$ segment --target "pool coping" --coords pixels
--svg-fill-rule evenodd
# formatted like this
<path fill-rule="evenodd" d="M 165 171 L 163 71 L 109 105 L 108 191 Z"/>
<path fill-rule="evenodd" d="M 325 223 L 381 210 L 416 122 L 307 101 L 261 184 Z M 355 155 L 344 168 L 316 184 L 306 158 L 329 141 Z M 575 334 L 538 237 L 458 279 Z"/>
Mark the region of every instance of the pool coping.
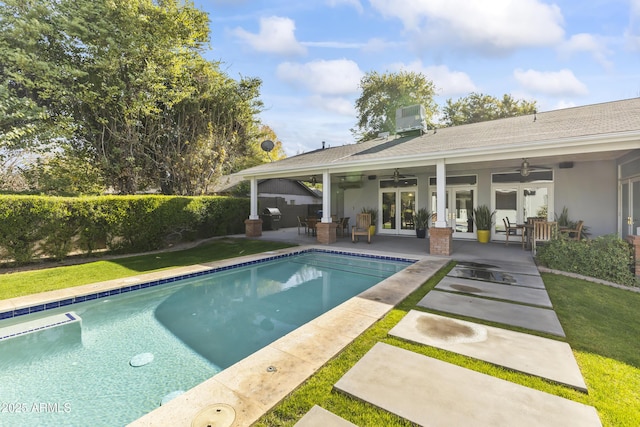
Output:
<path fill-rule="evenodd" d="M 108 297 L 114 291 L 150 282 L 167 283 L 186 277 L 194 277 L 225 269 L 254 264 L 307 251 L 352 254 L 374 258 L 418 260 L 406 268 L 293 331 L 189 390 L 183 394 L 129 424 L 136 427 L 161 425 L 190 426 L 197 413 L 211 405 L 224 404 L 231 406 L 235 412 L 235 420 L 232 426 L 249 426 L 283 399 L 362 333 L 427 280 L 450 260 L 439 257 L 393 254 L 356 248 L 352 250 L 335 250 L 319 245 L 305 245 L 172 269 L 32 295 L 0 300 L 0 313 L 19 312 L 13 319 L 19 319 L 26 307 L 30 313 L 60 307 L 51 304 L 89 295 Z M 11 322 L 8 318 L 4 318 L 3 323 Z"/>

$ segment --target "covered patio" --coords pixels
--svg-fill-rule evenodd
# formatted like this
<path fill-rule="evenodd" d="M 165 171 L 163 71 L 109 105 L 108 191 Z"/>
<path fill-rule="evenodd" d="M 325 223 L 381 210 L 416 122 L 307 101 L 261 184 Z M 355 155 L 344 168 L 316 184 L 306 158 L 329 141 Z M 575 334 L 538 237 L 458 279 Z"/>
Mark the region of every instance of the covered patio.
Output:
<path fill-rule="evenodd" d="M 369 245 L 364 239 L 354 244 L 349 236 L 342 237 L 338 235 L 336 241 L 331 244 L 331 250 L 343 249 L 347 251 L 359 250 L 383 255 L 415 257 L 423 257 L 429 255 L 429 237 L 422 239 L 410 236 L 374 235 Z M 491 242 L 483 245 L 474 240 L 453 240 L 453 253 L 451 257 L 458 261 L 499 260 L 516 263 L 531 263 L 532 257 L 531 251 L 522 249 L 521 245 L 513 244 L 507 246 L 502 242 Z M 261 236 L 256 238 L 275 241 L 280 241 L 302 245 L 312 245 L 317 243 L 315 236 L 302 234 L 298 234 L 297 227 L 263 231 Z"/>

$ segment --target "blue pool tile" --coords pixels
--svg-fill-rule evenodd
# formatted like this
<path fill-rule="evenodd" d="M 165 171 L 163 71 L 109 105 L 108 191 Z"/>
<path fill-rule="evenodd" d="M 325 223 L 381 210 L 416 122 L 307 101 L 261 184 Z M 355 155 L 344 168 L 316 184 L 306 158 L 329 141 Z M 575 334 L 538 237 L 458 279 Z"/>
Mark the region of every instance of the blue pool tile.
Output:
<path fill-rule="evenodd" d="M 98 294 L 94 293 L 95 294 L 90 294 L 85 296 L 85 301 L 94 300 L 98 298 Z"/>
<path fill-rule="evenodd" d="M 12 318 L 14 314 L 13 310 L 11 311 L 5 312 L 1 312 L 0 315 L 0 319 L 3 319 Z"/>
<path fill-rule="evenodd" d="M 83 302 L 87 299 L 86 298 L 85 296 L 78 296 L 74 298 L 74 303 Z"/>
<path fill-rule="evenodd" d="M 103 291 L 105 292 L 101 292 L 97 294 L 98 299 L 99 298 L 103 298 L 106 297 L 110 295 L 110 292 L 108 291 Z"/>
<path fill-rule="evenodd" d="M 16 316 L 20 316 L 25 315 L 29 313 L 29 309 L 28 307 L 26 308 L 18 309 L 14 311 L 14 317 Z"/>
<path fill-rule="evenodd" d="M 124 293 L 129 292 L 133 289 L 132 288 L 131 286 L 127 286 L 125 287 L 124 287 L 120 289 L 121 293 Z"/>
<path fill-rule="evenodd" d="M 116 295 L 121 293 L 121 290 L 119 289 L 114 289 L 109 291 L 109 296 Z"/>
<path fill-rule="evenodd" d="M 59 307 L 60 303 L 58 302 L 51 302 L 53 303 L 49 303 L 45 304 L 45 310 L 48 310 Z"/>

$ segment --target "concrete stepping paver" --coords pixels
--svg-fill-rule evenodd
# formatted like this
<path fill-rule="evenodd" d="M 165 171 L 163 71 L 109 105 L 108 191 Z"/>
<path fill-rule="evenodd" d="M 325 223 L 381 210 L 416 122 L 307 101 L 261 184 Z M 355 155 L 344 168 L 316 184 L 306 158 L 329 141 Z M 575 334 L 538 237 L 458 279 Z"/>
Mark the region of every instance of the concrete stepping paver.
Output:
<path fill-rule="evenodd" d="M 295 427 L 357 427 L 356 425 L 316 405 L 314 405 L 295 425 Z"/>
<path fill-rule="evenodd" d="M 502 284 L 521 287 L 527 287 L 541 289 L 545 289 L 544 283 L 539 275 L 531 275 L 514 273 L 510 273 L 505 271 L 493 269 L 475 269 L 462 266 L 456 266 L 446 275 L 450 277 L 455 277 L 473 280 L 498 283 L 504 279 L 507 281 Z M 495 279 L 490 279 L 490 275 L 496 276 Z"/>
<path fill-rule="evenodd" d="M 503 302 L 433 290 L 426 295 L 417 305 L 429 309 L 481 319 L 525 328 L 563 337 L 566 337 L 555 312 L 548 309 Z"/>
<path fill-rule="evenodd" d="M 388 333 L 403 339 L 443 349 L 485 361 L 511 369 L 545 378 L 586 392 L 587 388 L 570 346 L 566 343 L 545 338 L 446 317 L 412 310 Z"/>
<path fill-rule="evenodd" d="M 552 304 L 545 289 L 540 289 L 525 287 L 506 285 L 476 280 L 472 280 L 448 276 L 442 279 L 435 288 L 440 290 L 461 293 L 473 294 L 479 296 L 506 300 L 545 307 L 551 308 Z"/>
<path fill-rule="evenodd" d="M 521 427 L 536 426 L 581 427 L 602 426 L 597 414 L 593 407 L 496 378 L 383 343 L 378 343 L 335 384 L 336 389 L 391 412 L 419 425 L 438 426 L 517 426 Z"/>

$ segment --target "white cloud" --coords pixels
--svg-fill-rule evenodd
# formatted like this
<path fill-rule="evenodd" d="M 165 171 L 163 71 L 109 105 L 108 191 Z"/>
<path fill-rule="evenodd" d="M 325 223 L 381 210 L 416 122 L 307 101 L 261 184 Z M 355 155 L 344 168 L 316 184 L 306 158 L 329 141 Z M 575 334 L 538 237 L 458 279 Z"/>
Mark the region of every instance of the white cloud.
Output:
<path fill-rule="evenodd" d="M 507 51 L 523 47 L 552 45 L 560 42 L 564 35 L 562 14 L 558 6 L 544 3 L 538 0 L 500 0 L 484 1 L 450 0 L 371 0 L 371 4 L 384 16 L 401 20 L 406 30 L 419 33 L 423 39 L 422 43 L 433 48 L 434 41 L 441 45 L 455 45 L 465 48 L 472 48 L 484 50 L 488 52 Z"/>
<path fill-rule="evenodd" d="M 454 95 L 465 95 L 478 90 L 477 87 L 466 73 L 459 71 L 451 71 L 446 65 L 430 66 L 425 66 L 419 61 L 415 61 L 408 64 L 397 63 L 392 65 L 393 69 L 412 71 L 421 73 L 434 82 L 439 95 L 449 96 Z"/>
<path fill-rule="evenodd" d="M 278 78 L 291 84 L 304 87 L 316 94 L 331 95 L 345 95 L 358 93 L 360 80 L 364 74 L 353 60 L 342 59 L 340 60 L 316 60 L 305 63 L 284 62 L 277 67 L 277 74 Z"/>
<path fill-rule="evenodd" d="M 634 51 L 640 51 L 640 0 L 630 0 L 630 12 L 629 10 L 630 20 L 629 25 L 625 32 L 625 37 L 629 48 Z"/>
<path fill-rule="evenodd" d="M 363 7 L 360 1 L 358 0 L 327 0 L 327 4 L 332 7 L 340 6 L 341 5 L 345 5 L 350 6 L 357 10 L 360 14 L 364 11 Z"/>
<path fill-rule="evenodd" d="M 301 55 L 306 53 L 306 48 L 297 41 L 294 34 L 295 28 L 295 24 L 293 20 L 283 17 L 273 16 L 260 19 L 260 30 L 258 34 L 251 33 L 241 28 L 237 28 L 233 30 L 233 34 L 248 44 L 255 50 L 260 52 L 271 53 L 282 55 Z"/>
<path fill-rule="evenodd" d="M 529 69 L 525 71 L 517 68 L 514 72 L 515 79 L 527 90 L 537 93 L 554 96 L 567 96 L 584 95 L 588 94 L 587 86 L 578 80 L 571 70 L 563 69 L 559 71 L 549 72 L 538 71 Z"/>
<path fill-rule="evenodd" d="M 340 114 L 338 115 L 353 117 L 355 123 L 356 117 L 356 112 L 353 100 L 342 97 L 330 97 L 315 95 L 308 100 L 311 105 L 319 109 L 329 112 Z"/>
<path fill-rule="evenodd" d="M 604 39 L 600 37 L 585 33 L 572 35 L 570 39 L 564 42 L 559 46 L 558 50 L 561 55 L 567 58 L 571 57 L 573 54 L 585 52 L 590 53 L 597 62 L 607 69 L 611 69 L 613 65 L 611 61 L 608 58 L 613 52 L 608 48 Z"/>

